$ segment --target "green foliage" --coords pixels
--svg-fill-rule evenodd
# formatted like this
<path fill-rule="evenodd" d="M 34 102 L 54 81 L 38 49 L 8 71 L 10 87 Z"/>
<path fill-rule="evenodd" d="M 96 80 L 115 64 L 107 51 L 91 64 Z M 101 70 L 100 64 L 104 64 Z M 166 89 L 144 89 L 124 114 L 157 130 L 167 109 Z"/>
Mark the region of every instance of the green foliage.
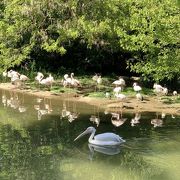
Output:
<path fill-rule="evenodd" d="M 153 79 L 157 81 L 164 79 L 171 79 L 179 74 L 180 61 L 179 60 L 179 38 L 178 38 L 180 26 L 179 19 L 179 8 L 177 0 L 166 0 L 162 1 L 154 0 L 145 0 L 141 1 L 135 0 L 106 0 L 102 1 L 98 0 L 90 1 L 84 0 L 80 1 L 72 0 L 63 1 L 57 0 L 7 0 L 0 3 L 0 67 L 2 69 L 7 69 L 11 67 L 18 66 L 24 61 L 28 61 L 32 62 L 32 55 L 38 55 L 34 60 L 38 63 L 38 57 L 46 56 L 47 53 L 53 54 L 55 53 L 62 56 L 67 53 L 71 53 L 74 42 L 78 42 L 78 44 L 82 44 L 87 48 L 93 49 L 98 49 L 100 54 L 99 59 L 104 58 L 106 52 L 113 54 L 118 53 L 120 56 L 127 52 L 135 61 L 129 61 L 128 66 L 131 70 L 141 74 L 143 77 Z M 128 57 L 125 56 L 121 61 L 127 61 Z M 105 61 L 111 62 L 111 58 Z"/>

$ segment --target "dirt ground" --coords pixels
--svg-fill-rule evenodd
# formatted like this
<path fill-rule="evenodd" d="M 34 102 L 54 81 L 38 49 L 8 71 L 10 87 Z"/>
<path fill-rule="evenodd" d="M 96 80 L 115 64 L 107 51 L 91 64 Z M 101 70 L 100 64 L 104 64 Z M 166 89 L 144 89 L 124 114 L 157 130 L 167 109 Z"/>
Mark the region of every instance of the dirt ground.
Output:
<path fill-rule="evenodd" d="M 148 111 L 149 112 L 155 112 L 171 114 L 176 115 L 180 115 L 180 104 L 165 104 L 161 101 L 155 96 L 145 96 L 143 101 L 139 101 L 134 97 L 127 97 L 123 102 L 118 100 L 103 98 L 98 98 L 86 97 L 80 96 L 76 94 L 68 94 L 68 99 L 69 97 L 71 101 L 76 101 L 88 103 L 88 104 L 93 105 L 99 106 L 110 112 L 117 111 L 117 108 L 123 108 L 123 111 L 127 111 L 134 112 L 139 111 L 144 112 Z M 67 98 L 67 94 L 66 93 L 62 93 L 56 94 L 49 91 L 45 91 L 29 90 L 21 89 L 16 87 L 10 83 L 1 83 L 0 85 L 0 89 L 8 90 L 12 90 L 18 92 L 22 92 L 33 95 L 41 97 L 48 97 L 54 99 L 52 98 L 58 99 L 56 98 L 62 99 Z"/>

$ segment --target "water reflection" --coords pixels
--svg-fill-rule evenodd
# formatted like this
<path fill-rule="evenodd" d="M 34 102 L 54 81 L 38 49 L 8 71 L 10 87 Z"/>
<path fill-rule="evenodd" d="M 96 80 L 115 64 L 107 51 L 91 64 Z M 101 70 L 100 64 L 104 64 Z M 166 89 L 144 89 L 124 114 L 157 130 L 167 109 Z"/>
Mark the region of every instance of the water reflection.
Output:
<path fill-rule="evenodd" d="M 139 119 L 140 121 L 141 117 L 141 116 L 140 112 L 136 112 L 134 118 L 132 118 L 130 124 L 131 122 L 131 126 L 134 126 L 140 123 Z"/>
<path fill-rule="evenodd" d="M 99 105 L 98 107 L 94 106 L 94 113 L 90 116 L 89 120 L 94 123 L 95 123 L 97 127 L 98 127 L 100 123 L 99 110 Z"/>
<path fill-rule="evenodd" d="M 104 179 L 105 176 L 108 179 L 123 179 L 146 180 L 151 179 L 178 180 L 180 175 L 179 171 L 180 165 L 180 135 L 179 131 L 180 127 L 180 117 L 176 115 L 166 113 L 164 119 L 161 113 L 157 113 L 145 112 L 127 113 L 123 110 L 121 117 L 121 112 L 115 111 L 117 119 L 122 117 L 127 119 L 123 125 L 118 128 L 114 128 L 111 121 L 112 114 L 109 112 L 105 115 L 101 109 L 96 109 L 92 106 L 80 103 L 70 103 L 66 101 L 64 107 L 62 101 L 42 98 L 37 99 L 33 96 L 26 96 L 25 94 L 8 91 L 1 91 L 0 118 L 0 150 L 1 154 L 0 161 L 1 172 L 0 175 L 1 179 L 65 179 L 80 180 L 85 178 L 84 173 L 87 179 Z M 91 116 L 101 119 L 98 124 L 98 133 L 111 132 L 122 135 L 126 139 L 126 143 L 132 148 L 126 148 L 121 146 L 110 148 L 95 146 L 91 144 L 88 145 L 86 138 L 82 139 L 77 143 L 73 143 L 74 137 L 82 130 L 93 124 L 96 126 L 96 122 L 90 122 Z M 71 112 L 67 116 L 60 118 L 63 110 Z M 74 112 L 77 113 L 75 117 L 78 121 L 70 120 Z M 90 153 L 90 158 L 94 160 L 91 163 L 88 159 L 88 153 Z M 45 120 L 37 121 L 37 116 L 39 112 L 39 119 L 45 118 Z M 83 156 L 81 152 L 85 152 Z"/>
<path fill-rule="evenodd" d="M 89 157 L 91 161 L 93 159 L 94 151 L 107 155 L 115 155 L 120 153 L 120 148 L 122 147 L 118 146 L 102 146 L 94 145 L 89 143 L 88 146 L 90 151 L 90 155 Z"/>
<path fill-rule="evenodd" d="M 4 107 L 9 107 L 16 110 L 16 109 L 21 113 L 27 112 L 26 111 L 27 109 L 28 108 L 23 105 L 24 103 L 24 94 L 17 94 L 16 92 L 10 91 L 9 92 L 9 98 L 3 90 L 2 97 L 2 103 Z"/>
<path fill-rule="evenodd" d="M 51 102 L 51 99 L 49 98 L 43 98 L 45 99 L 40 98 L 36 98 L 36 103 L 39 103 L 37 104 L 36 105 L 35 103 L 34 108 L 37 112 L 37 119 L 40 120 L 41 120 L 44 115 L 51 114 L 53 110 Z"/>
<path fill-rule="evenodd" d="M 151 125 L 152 123 L 154 127 L 162 127 L 163 123 L 163 120 L 161 119 L 152 119 L 151 121 Z"/>
<path fill-rule="evenodd" d="M 119 113 L 111 113 L 112 116 L 111 119 L 112 124 L 116 127 L 118 127 L 124 124 L 127 119 L 128 118 L 123 118 L 122 115 L 122 111 Z"/>
<path fill-rule="evenodd" d="M 70 108 L 69 101 L 63 101 L 63 106 L 61 112 L 60 119 L 67 118 L 67 119 L 70 123 L 77 119 L 78 118 L 80 113 L 77 112 L 77 108 L 76 106 L 77 102 L 73 102 L 72 105 L 72 110 L 70 110 Z"/>
<path fill-rule="evenodd" d="M 152 123 L 155 128 L 158 127 L 162 127 L 163 125 L 163 120 L 158 118 L 159 117 L 159 113 L 156 113 L 156 118 L 151 120 L 151 125 Z M 167 114 L 163 113 L 165 114 L 161 113 L 161 118 L 163 118 L 164 119 L 166 115 Z"/>

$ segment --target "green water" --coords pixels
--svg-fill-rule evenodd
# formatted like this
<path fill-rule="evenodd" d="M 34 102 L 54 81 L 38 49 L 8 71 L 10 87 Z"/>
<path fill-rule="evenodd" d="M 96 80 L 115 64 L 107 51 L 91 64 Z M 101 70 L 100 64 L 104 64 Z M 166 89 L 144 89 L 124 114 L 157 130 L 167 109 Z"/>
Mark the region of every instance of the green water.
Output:
<path fill-rule="evenodd" d="M 102 180 L 106 179 L 115 180 L 157 180 L 161 179 L 166 180 L 179 180 L 180 174 L 180 117 L 174 117 L 168 114 L 162 120 L 161 114 L 153 113 L 142 113 L 138 124 L 132 125 L 131 120 L 135 115 L 132 113 L 126 114 L 122 112 L 122 116 L 127 119 L 118 127 L 112 124 L 112 114 L 105 114 L 103 109 L 88 105 L 84 103 L 78 103 L 54 99 L 40 99 L 34 96 L 30 96 L 10 91 L 0 91 L 1 102 L 0 105 L 0 179 L 43 180 L 67 180 Z M 113 132 L 123 137 L 127 142 L 119 147 L 105 151 L 96 147 L 88 146 L 88 136 L 74 142 L 73 139 L 89 126 L 93 126 L 97 129 L 96 133 Z M 160 119 L 160 125 L 154 128 L 156 121 L 152 124 L 152 119 Z M 93 122 L 93 117 L 96 117 L 96 122 Z M 107 152 L 112 154 L 108 156 Z"/>

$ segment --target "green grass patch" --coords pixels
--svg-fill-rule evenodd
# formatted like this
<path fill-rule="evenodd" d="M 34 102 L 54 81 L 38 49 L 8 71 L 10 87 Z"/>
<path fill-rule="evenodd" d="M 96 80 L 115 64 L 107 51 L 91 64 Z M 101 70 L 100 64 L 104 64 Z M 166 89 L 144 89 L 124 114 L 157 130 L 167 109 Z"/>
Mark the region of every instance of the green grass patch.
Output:
<path fill-rule="evenodd" d="M 161 97 L 162 102 L 166 104 L 180 103 L 180 97 L 178 96 L 179 97 L 171 96 L 163 96 L 165 97 Z"/>

